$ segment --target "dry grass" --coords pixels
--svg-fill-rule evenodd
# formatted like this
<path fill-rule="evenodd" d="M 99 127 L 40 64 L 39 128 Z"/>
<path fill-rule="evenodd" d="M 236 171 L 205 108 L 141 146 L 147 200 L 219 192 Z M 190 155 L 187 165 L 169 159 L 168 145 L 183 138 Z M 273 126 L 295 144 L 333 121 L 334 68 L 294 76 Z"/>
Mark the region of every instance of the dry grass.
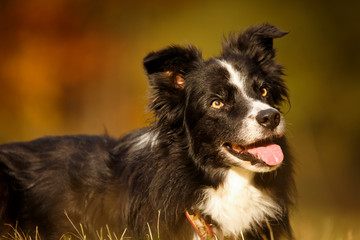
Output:
<path fill-rule="evenodd" d="M 41 238 L 38 232 L 38 230 L 36 227 L 36 233 L 34 238 L 27 234 L 26 234 L 20 229 L 16 226 L 6 225 L 11 228 L 11 231 L 10 231 L 6 234 L 2 236 L 1 235 L 1 239 L 14 240 L 41 240 Z M 74 230 L 75 232 L 71 233 L 67 233 L 62 235 L 59 240 L 90 240 L 86 235 L 83 228 L 81 224 L 80 223 L 79 228 L 74 225 L 73 224 Z M 115 233 L 110 231 L 109 227 L 106 224 L 106 229 L 105 233 L 101 228 L 97 233 L 98 240 L 118 240 L 133 239 L 130 237 L 125 237 L 126 229 L 125 230 L 119 239 Z"/>
<path fill-rule="evenodd" d="M 41 238 L 38 232 L 38 230 L 36 227 L 36 231 L 35 238 L 31 237 L 30 235 L 26 234 L 20 229 L 16 226 L 6 225 L 11 228 L 11 231 L 10 231 L 6 234 L 2 236 L 1 235 L 1 239 L 14 240 L 41 240 Z M 73 224 L 74 230 L 74 232 L 67 233 L 62 235 L 59 240 L 93 240 L 95 239 L 90 239 L 87 237 L 81 224 L 80 223 L 78 228 L 74 225 Z M 106 224 L 106 229 L 105 233 L 101 228 L 97 233 L 98 240 L 119 240 L 134 239 L 130 237 L 125 237 L 126 229 L 124 231 L 120 237 L 118 237 L 115 233 L 110 231 L 109 227 Z"/>
<path fill-rule="evenodd" d="M 2 236 L 1 237 L 5 239 L 14 240 L 34 240 L 29 235 L 24 233 L 22 230 L 18 229 L 17 223 L 15 226 L 13 226 L 9 224 L 4 224 L 10 228 L 10 231 L 6 234 Z M 41 240 L 41 239 L 38 232 L 38 228 L 36 226 L 36 232 L 35 237 L 34 239 L 37 240 Z"/>
<path fill-rule="evenodd" d="M 356 213 L 354 216 L 341 215 L 337 215 L 337 217 L 333 217 L 325 216 L 325 214 L 316 214 L 309 212 L 302 212 L 301 216 L 297 216 L 292 220 L 296 239 L 307 240 L 351 240 L 360 239 L 360 229 L 357 227 L 360 226 L 360 219 Z M 82 225 L 80 223 L 78 226 L 74 224 L 66 213 L 65 214 L 73 228 L 73 232 L 64 234 L 59 240 L 120 240 L 135 239 L 126 235 L 126 228 L 123 233 L 118 235 L 110 230 L 108 226 L 106 225 L 105 229 L 100 229 L 97 233 L 97 239 L 89 239 L 86 234 Z M 37 227 L 35 236 L 30 236 L 19 229 L 17 225 L 14 226 L 6 225 L 10 227 L 11 231 L 5 235 L 1 236 L 0 239 L 13 240 L 41 240 Z M 148 232 L 145 237 L 146 239 L 151 240 L 160 239 L 159 234 L 159 221 L 158 221 L 157 228 L 154 232 L 148 223 Z M 272 235 L 270 240 L 276 240 Z M 241 240 L 246 240 L 243 235 Z M 160 218 L 160 211 L 158 214 L 158 219 Z"/>
<path fill-rule="evenodd" d="M 294 216 L 292 220 L 292 224 L 295 234 L 296 239 L 303 240 L 353 240 L 360 239 L 360 214 L 358 210 L 354 210 L 353 212 L 347 212 L 343 210 L 327 209 L 303 209 L 300 213 L 300 211 Z"/>
<path fill-rule="evenodd" d="M 13 226 L 9 224 L 5 224 L 10 228 L 10 231 L 4 235 L 1 236 L 0 239 L 15 240 L 41 240 L 37 227 L 36 226 L 35 236 L 34 238 L 28 234 L 22 231 L 17 225 Z M 73 228 L 73 232 L 66 233 L 61 236 L 59 240 L 95 240 L 93 239 L 89 239 L 86 235 L 83 225 L 80 223 L 77 227 L 68 215 L 66 211 L 64 213 L 68 220 L 71 224 Z M 111 231 L 108 225 L 106 225 L 106 230 L 102 229 L 96 231 L 97 236 L 97 240 L 118 240 L 135 239 L 131 237 L 125 237 L 127 229 L 124 230 L 120 237 L 117 236 L 116 233 Z M 157 233 L 157 238 L 154 238 L 152 231 L 149 224 L 147 222 L 149 233 L 145 235 L 146 239 L 151 240 L 157 239 L 158 240 L 160 239 L 159 234 L 159 227 L 160 211 L 158 212 Z"/>
<path fill-rule="evenodd" d="M 76 227 L 76 226 L 73 222 L 68 215 L 66 211 L 65 210 L 65 215 L 73 227 L 75 231 L 75 233 L 68 233 L 63 235 L 60 239 L 61 240 L 70 240 L 72 236 L 77 239 L 82 240 L 86 240 L 87 238 L 83 227 L 81 223 L 80 222 L 79 227 Z M 100 231 L 96 231 L 98 239 L 101 240 L 123 240 L 126 238 L 124 237 L 127 229 L 125 229 L 120 238 L 118 238 L 115 232 L 111 232 L 108 225 L 106 225 L 106 233 L 104 234 L 103 230 L 101 227 Z"/>

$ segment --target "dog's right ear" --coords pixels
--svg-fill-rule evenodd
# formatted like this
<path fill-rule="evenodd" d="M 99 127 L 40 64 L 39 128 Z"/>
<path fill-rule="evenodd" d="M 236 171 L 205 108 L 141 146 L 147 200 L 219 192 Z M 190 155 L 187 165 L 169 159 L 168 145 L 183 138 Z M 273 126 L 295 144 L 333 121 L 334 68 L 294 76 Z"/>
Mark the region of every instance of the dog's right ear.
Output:
<path fill-rule="evenodd" d="M 169 87 L 184 88 L 186 74 L 194 68 L 194 64 L 201 59 L 201 52 L 193 46 L 184 47 L 176 46 L 172 46 L 165 49 L 161 50 L 157 52 L 152 52 L 145 57 L 143 61 L 144 66 L 147 74 L 149 76 L 150 84 L 153 87 L 165 80 L 165 84 Z"/>
<path fill-rule="evenodd" d="M 182 121 L 184 105 L 185 104 L 184 93 L 188 74 L 202 62 L 201 52 L 196 48 L 190 45 L 186 47 L 172 46 L 156 52 L 152 52 L 144 58 L 143 63 L 148 77 L 151 90 L 150 103 L 150 110 L 154 112 L 158 121 L 162 121 L 162 124 L 167 123 L 172 125 Z M 175 126 L 170 127 L 174 128 Z"/>

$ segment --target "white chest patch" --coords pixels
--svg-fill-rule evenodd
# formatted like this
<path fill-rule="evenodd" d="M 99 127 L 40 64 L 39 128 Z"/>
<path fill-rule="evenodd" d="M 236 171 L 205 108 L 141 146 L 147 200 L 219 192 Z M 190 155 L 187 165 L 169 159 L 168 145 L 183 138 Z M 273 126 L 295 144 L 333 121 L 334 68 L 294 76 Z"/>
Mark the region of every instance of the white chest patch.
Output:
<path fill-rule="evenodd" d="M 275 217 L 281 213 L 280 207 L 265 193 L 256 188 L 252 183 L 253 173 L 239 168 L 232 168 L 229 171 L 223 184 L 218 189 L 208 188 L 204 191 L 205 198 L 204 203 L 199 206 L 199 210 L 210 216 L 219 223 L 219 228 L 224 236 L 238 236 L 243 232 L 251 228 L 254 224 L 265 220 L 266 217 Z"/>

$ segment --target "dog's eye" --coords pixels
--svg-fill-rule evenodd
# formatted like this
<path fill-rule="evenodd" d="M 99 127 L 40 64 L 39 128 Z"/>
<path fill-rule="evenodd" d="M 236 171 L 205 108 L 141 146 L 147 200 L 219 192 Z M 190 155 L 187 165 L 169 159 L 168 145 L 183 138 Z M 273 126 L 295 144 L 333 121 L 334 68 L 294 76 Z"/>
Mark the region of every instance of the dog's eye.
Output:
<path fill-rule="evenodd" d="M 215 109 L 219 109 L 223 107 L 224 105 L 224 103 L 218 100 L 214 100 L 211 105 L 211 107 Z"/>
<path fill-rule="evenodd" d="M 260 88 L 261 95 L 262 97 L 266 97 L 268 95 L 268 91 L 265 87 L 261 87 L 263 88 Z"/>

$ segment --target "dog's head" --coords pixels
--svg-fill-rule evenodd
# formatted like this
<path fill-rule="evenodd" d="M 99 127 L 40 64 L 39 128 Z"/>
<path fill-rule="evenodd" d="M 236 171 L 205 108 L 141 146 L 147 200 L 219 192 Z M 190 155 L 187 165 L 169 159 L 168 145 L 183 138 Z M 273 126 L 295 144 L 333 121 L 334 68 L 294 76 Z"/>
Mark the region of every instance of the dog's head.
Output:
<path fill-rule="evenodd" d="M 150 107 L 153 111 L 157 120 L 156 124 L 168 132 L 183 134 L 188 140 L 189 151 L 200 164 L 210 164 L 216 167 L 226 167 L 237 166 L 256 172 L 269 172 L 280 166 L 283 159 L 281 147 L 278 142 L 284 134 L 285 128 L 284 118 L 277 107 L 287 98 L 287 91 L 282 78 L 282 67 L 274 62 L 275 52 L 273 46 L 273 39 L 283 37 L 286 33 L 271 25 L 266 24 L 256 27 L 252 27 L 238 35 L 231 35 L 223 44 L 222 56 L 216 58 L 212 58 L 206 61 L 202 59 L 200 51 L 192 46 L 183 47 L 173 46 L 157 52 L 150 53 L 144 60 L 144 65 L 149 78 L 151 89 L 151 100 Z"/>

